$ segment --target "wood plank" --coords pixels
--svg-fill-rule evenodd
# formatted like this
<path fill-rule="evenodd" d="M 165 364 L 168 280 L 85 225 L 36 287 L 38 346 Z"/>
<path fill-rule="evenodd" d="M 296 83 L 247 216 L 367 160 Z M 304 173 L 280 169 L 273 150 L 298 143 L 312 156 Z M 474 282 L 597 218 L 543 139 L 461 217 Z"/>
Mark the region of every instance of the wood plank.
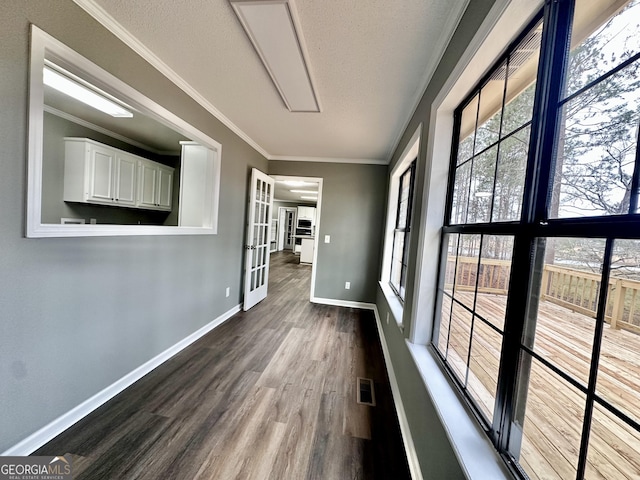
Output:
<path fill-rule="evenodd" d="M 163 478 L 223 478 L 282 479 L 329 478 L 406 479 L 410 477 L 374 318 L 370 311 L 311 304 L 308 300 L 311 267 L 296 263 L 297 258 L 288 252 L 272 255 L 268 297 L 248 312 L 241 312 L 166 362 L 106 404 L 34 453 L 41 455 L 71 453 L 76 461 L 75 478 L 116 478 L 141 480 Z M 375 380 L 377 407 L 355 404 L 355 384 L 357 375 Z"/>

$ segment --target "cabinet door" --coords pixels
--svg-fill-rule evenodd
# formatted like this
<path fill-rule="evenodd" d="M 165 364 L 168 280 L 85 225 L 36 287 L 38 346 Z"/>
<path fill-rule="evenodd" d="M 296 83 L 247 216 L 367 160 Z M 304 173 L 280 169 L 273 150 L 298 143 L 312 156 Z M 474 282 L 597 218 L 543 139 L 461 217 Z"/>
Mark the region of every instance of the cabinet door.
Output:
<path fill-rule="evenodd" d="M 158 176 L 157 199 L 156 203 L 158 207 L 169 210 L 171 209 L 173 189 L 173 170 L 168 168 L 164 168 L 160 166 L 158 169 Z"/>
<path fill-rule="evenodd" d="M 115 155 L 113 150 L 93 145 L 89 146 L 89 183 L 88 187 L 87 201 L 93 201 L 103 203 L 113 203 L 115 199 L 114 184 L 113 180 L 115 164 Z"/>
<path fill-rule="evenodd" d="M 134 158 L 126 155 L 118 154 L 116 158 L 115 187 L 115 197 L 117 204 L 134 206 L 136 202 L 135 194 L 136 190 L 136 172 L 137 160 Z"/>
<path fill-rule="evenodd" d="M 139 188 L 137 205 L 142 207 L 155 208 L 156 204 L 158 179 L 158 168 L 153 164 L 141 161 L 139 163 Z"/>

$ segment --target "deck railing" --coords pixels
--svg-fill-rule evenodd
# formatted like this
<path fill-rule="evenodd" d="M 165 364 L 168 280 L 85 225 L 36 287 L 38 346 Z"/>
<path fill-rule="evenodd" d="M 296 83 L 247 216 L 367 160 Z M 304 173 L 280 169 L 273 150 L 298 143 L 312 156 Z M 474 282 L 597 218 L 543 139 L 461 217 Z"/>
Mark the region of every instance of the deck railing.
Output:
<path fill-rule="evenodd" d="M 557 304 L 595 319 L 600 287 L 600 275 L 570 268 L 553 265 L 544 265 L 541 289 L 541 299 Z M 477 283 L 479 293 L 507 295 L 511 263 L 507 260 L 481 259 L 480 266 L 476 257 L 458 257 L 458 265 L 456 270 L 455 257 L 448 257 L 445 277 L 445 288 L 452 288 L 454 284 L 457 291 L 474 291 Z M 640 282 L 611 276 L 609 280 L 605 318 L 612 328 L 621 328 L 640 333 Z"/>

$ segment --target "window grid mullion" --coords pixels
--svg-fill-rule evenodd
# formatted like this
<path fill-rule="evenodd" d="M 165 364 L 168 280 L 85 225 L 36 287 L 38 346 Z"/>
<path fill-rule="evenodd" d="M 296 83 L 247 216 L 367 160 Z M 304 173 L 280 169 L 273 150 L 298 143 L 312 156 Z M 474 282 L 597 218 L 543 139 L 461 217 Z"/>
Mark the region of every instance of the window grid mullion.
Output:
<path fill-rule="evenodd" d="M 608 237 L 605 248 L 604 259 L 601 277 L 595 328 L 593 344 L 585 410 L 576 478 L 581 480 L 585 475 L 590 433 L 593 415 L 594 401 L 601 349 L 606 312 L 607 299 L 613 248 L 613 239 Z"/>

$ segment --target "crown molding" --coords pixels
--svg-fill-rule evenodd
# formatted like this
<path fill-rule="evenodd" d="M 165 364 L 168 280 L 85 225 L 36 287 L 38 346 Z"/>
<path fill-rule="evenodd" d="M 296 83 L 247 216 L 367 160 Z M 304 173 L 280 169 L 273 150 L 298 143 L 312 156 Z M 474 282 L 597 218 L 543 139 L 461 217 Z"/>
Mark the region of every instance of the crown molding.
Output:
<path fill-rule="evenodd" d="M 111 15 L 93 0 L 73 0 L 76 4 L 102 25 L 135 52 L 154 67 L 205 109 L 259 153 L 268 159 L 270 155 L 257 143 L 229 119 L 186 81 L 134 36 L 114 19 Z"/>
<path fill-rule="evenodd" d="M 404 124 L 391 144 L 391 148 L 388 154 L 386 163 L 390 164 L 396 151 L 399 148 L 402 137 L 408 128 L 411 122 L 435 72 L 443 57 L 447 47 L 452 39 L 456 29 L 468 6 L 470 0 L 463 0 L 458 5 L 458 9 L 451 12 L 444 24 L 445 35 L 441 36 L 439 41 L 432 50 L 436 54 L 431 57 L 431 60 L 425 69 L 425 73 L 413 99 L 411 113 L 407 118 Z"/>
<path fill-rule="evenodd" d="M 289 156 L 269 155 L 267 160 L 290 161 L 306 162 L 329 163 L 360 164 L 383 165 L 388 165 L 388 161 L 383 159 L 346 158 L 323 157 L 295 156 Z"/>

